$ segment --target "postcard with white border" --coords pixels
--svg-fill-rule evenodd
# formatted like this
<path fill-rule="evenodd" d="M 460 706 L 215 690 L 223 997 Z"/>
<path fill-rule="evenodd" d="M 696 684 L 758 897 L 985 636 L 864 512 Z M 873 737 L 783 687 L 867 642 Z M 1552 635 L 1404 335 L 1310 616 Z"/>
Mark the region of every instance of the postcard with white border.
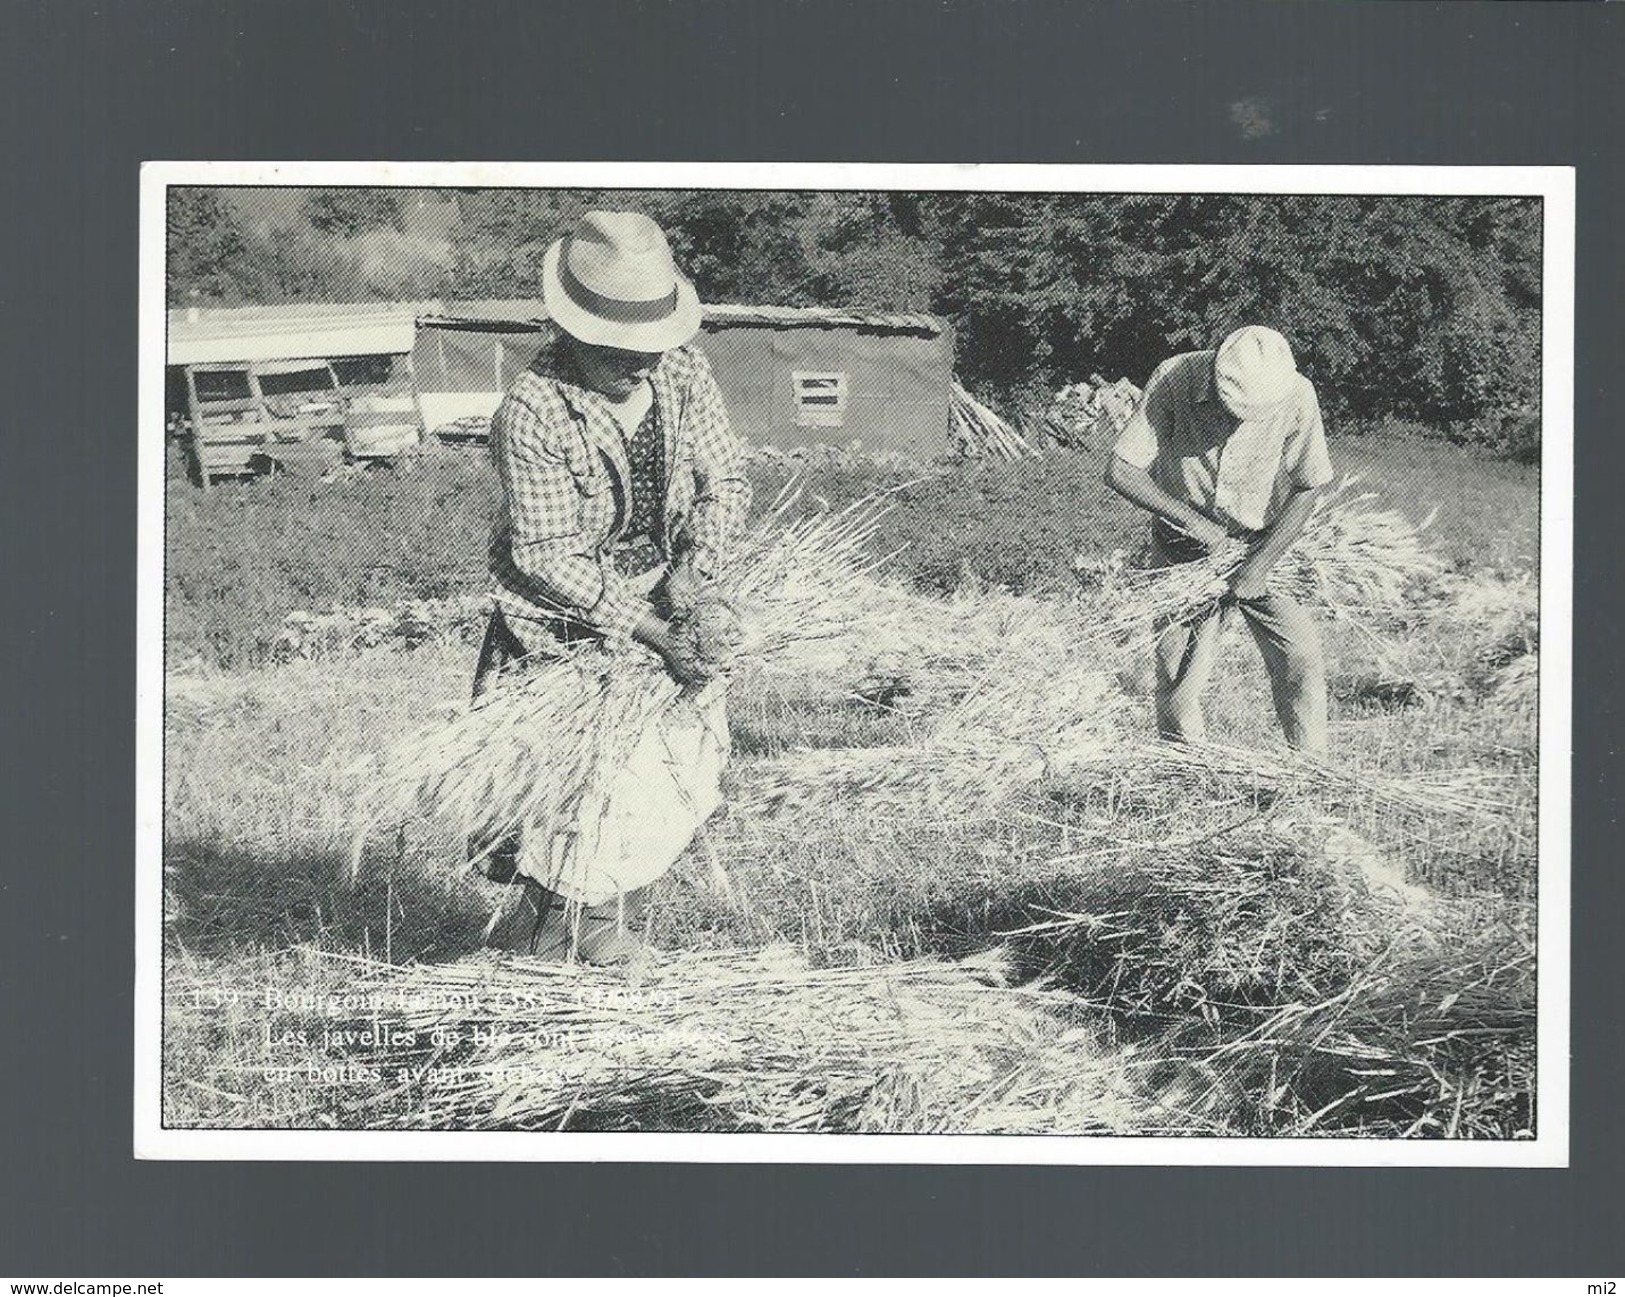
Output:
<path fill-rule="evenodd" d="M 1574 173 L 1566 168 L 149 162 L 142 173 L 135 1143 L 141 1158 L 254 1159 L 1563 1166 L 1569 1161 L 1569 755 L 1573 452 Z"/>

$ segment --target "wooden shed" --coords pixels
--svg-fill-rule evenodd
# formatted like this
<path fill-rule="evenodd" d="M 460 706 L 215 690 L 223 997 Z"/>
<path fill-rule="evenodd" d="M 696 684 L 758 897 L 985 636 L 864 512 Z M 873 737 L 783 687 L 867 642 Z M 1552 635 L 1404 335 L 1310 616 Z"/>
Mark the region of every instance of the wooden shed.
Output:
<path fill-rule="evenodd" d="M 420 442 L 424 425 L 410 368 L 417 317 L 431 303 L 250 307 L 171 311 L 167 324 L 168 401 L 172 425 L 186 441 L 199 480 L 206 488 L 215 477 L 269 469 L 322 467 L 346 458 L 357 461 L 388 459 Z"/>
<path fill-rule="evenodd" d="M 710 358 L 735 426 L 752 444 L 782 447 L 859 443 L 869 450 L 927 460 L 947 453 L 954 342 L 949 324 L 931 315 L 762 306 L 707 305 L 700 344 Z M 443 312 L 420 318 L 413 363 L 427 427 L 448 440 L 480 437 L 508 385 L 530 362 L 550 327 L 540 301 L 452 302 Z"/>

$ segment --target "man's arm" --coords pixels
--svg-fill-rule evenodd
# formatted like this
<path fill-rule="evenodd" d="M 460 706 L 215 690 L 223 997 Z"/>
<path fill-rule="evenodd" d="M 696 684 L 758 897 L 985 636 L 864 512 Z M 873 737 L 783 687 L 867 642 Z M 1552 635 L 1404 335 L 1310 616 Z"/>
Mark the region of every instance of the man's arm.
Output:
<path fill-rule="evenodd" d="M 1210 550 L 1219 547 L 1228 536 L 1225 528 L 1202 515 L 1187 503 L 1179 500 L 1159 486 L 1151 476 L 1149 470 L 1114 454 L 1107 464 L 1105 483 L 1130 501 L 1192 537 Z"/>
<path fill-rule="evenodd" d="M 1287 501 L 1277 519 L 1255 542 L 1246 557 L 1231 578 L 1232 591 L 1238 599 L 1248 600 L 1260 598 L 1266 594 L 1269 573 L 1302 532 L 1312 512 L 1321 487 L 1297 488 Z"/>
<path fill-rule="evenodd" d="M 1300 398 L 1299 425 L 1288 464 L 1288 473 L 1293 489 L 1277 519 L 1254 542 L 1250 553 L 1232 576 L 1232 590 L 1238 599 L 1256 599 L 1266 594 L 1269 573 L 1303 531 L 1313 511 L 1316 497 L 1334 479 L 1320 406 L 1314 388 L 1305 380 Z"/>
<path fill-rule="evenodd" d="M 1176 417 L 1177 359 L 1163 362 L 1150 377 L 1139 402 L 1118 437 L 1104 475 L 1105 484 L 1129 500 L 1212 550 L 1226 539 L 1225 529 L 1158 485 L 1149 472 Z"/>

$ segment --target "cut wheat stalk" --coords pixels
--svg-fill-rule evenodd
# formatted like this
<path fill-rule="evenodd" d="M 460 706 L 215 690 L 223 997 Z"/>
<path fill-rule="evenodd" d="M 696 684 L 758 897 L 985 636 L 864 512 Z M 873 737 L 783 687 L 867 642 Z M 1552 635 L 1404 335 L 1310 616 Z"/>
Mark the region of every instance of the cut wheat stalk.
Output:
<path fill-rule="evenodd" d="M 374 1046 L 355 1056 L 380 1075 L 405 1078 L 385 1102 L 370 1102 L 357 1114 L 364 1124 L 401 1128 L 554 1129 L 582 1120 L 597 1129 L 686 1128 L 801 1132 L 1122 1133 L 1147 1128 L 1143 1099 L 1079 1021 L 1068 996 L 1040 986 L 1013 987 L 998 951 L 956 964 L 931 959 L 820 969 L 786 946 L 757 951 L 696 953 L 654 963 L 632 982 L 622 973 L 519 957 L 477 957 L 449 964 L 399 967 L 344 957 L 334 1003 L 367 1005 L 354 1015 Z"/>
<path fill-rule="evenodd" d="M 1372 769 L 1286 747 L 1244 748 L 1212 741 L 1146 742 L 1129 734 L 1134 709 L 1109 676 L 1045 652 L 1051 643 L 1045 633 L 1027 644 L 1017 637 L 997 676 L 985 675 L 950 707 L 929 716 L 909 741 L 868 748 L 800 748 L 755 764 L 738 798 L 743 809 L 764 813 L 801 812 L 856 796 L 869 808 L 899 812 L 928 806 L 937 815 L 986 816 L 1021 793 L 1048 783 L 1090 781 L 1157 787 L 1179 778 L 1219 785 L 1231 800 L 1309 792 L 1343 802 L 1365 802 L 1418 815 L 1468 822 L 1500 822 L 1515 800 L 1504 777 L 1477 766 L 1402 772 Z"/>
<path fill-rule="evenodd" d="M 848 797 L 861 796 L 869 810 L 929 807 L 935 813 L 966 817 L 985 815 L 1023 789 L 1087 768 L 1111 768 L 1123 743 L 1123 699 L 1105 673 L 1012 656 L 997 679 L 985 677 L 926 726 L 911 742 L 869 748 L 799 749 L 757 764 L 742 795 L 743 808 L 762 812 L 803 811 Z"/>
<path fill-rule="evenodd" d="M 351 853 L 352 870 L 358 868 L 373 828 L 423 814 L 442 817 L 491 849 L 517 832 L 536 832 L 540 841 L 567 831 L 580 815 L 598 805 L 650 729 L 685 707 L 703 717 L 708 695 L 687 693 L 640 647 L 583 642 L 501 672 L 491 689 L 445 722 L 423 729 L 390 751 L 362 763 L 369 777 Z M 879 588 L 868 577 L 879 561 L 868 550 L 888 505 L 883 497 L 866 498 L 843 510 L 793 517 L 800 493 L 792 484 L 741 543 L 728 577 L 707 597 L 724 601 L 738 615 L 738 633 L 725 671 L 800 676 L 828 660 L 849 658 L 873 611 L 849 593 Z"/>
<path fill-rule="evenodd" d="M 1207 740 L 1142 743 L 1123 753 L 1124 768 L 1141 771 L 1146 779 L 1182 775 L 1246 786 L 1276 794 L 1298 791 L 1320 792 L 1342 800 L 1365 801 L 1426 816 L 1445 816 L 1467 821 L 1493 821 L 1504 817 L 1511 800 L 1506 780 L 1494 772 L 1474 766 L 1400 772 L 1363 767 L 1281 745 L 1249 749 Z"/>
<path fill-rule="evenodd" d="M 1305 529 L 1269 575 L 1270 589 L 1373 634 L 1384 619 L 1409 607 L 1412 592 L 1422 583 L 1438 582 L 1445 570 L 1442 558 L 1423 543 L 1422 536 L 1432 517 L 1417 527 L 1397 511 L 1377 507 L 1373 493 L 1355 493 L 1360 479 L 1350 476 L 1319 497 Z M 1132 568 L 1120 559 L 1105 570 L 1080 572 L 1082 579 L 1099 581 L 1101 618 L 1084 632 L 1095 641 L 1140 641 L 1167 624 L 1198 618 L 1221 607 L 1230 597 L 1230 583 L 1250 550 L 1244 542 L 1230 541 L 1215 553 L 1199 560 L 1151 568 Z"/>
<path fill-rule="evenodd" d="M 1231 1106 L 1242 1094 L 1280 1134 L 1447 1133 L 1462 1090 L 1484 1084 L 1474 1133 L 1513 1134 L 1533 1096 L 1533 954 L 1523 933 L 1509 922 L 1487 926 L 1475 905 L 1438 898 L 1420 906 L 1350 859 L 1336 820 L 1321 815 L 1303 822 L 1274 817 L 1231 825 L 1185 845 L 1147 838 L 1133 855 L 1106 868 L 1086 855 L 1058 860 L 1061 869 L 1000 933 L 1027 967 L 1043 968 L 1095 1010 L 1144 1030 L 1156 1024 L 1162 1049 L 1194 1065 L 1209 1091 L 1195 1106 Z"/>
<path fill-rule="evenodd" d="M 1317 1002 L 1284 1004 L 1253 1028 L 1206 1054 L 1202 1065 L 1222 1086 L 1252 1085 L 1266 1069 L 1294 1099 L 1301 1115 L 1284 1133 L 1297 1135 L 1326 1134 L 1327 1118 L 1336 1113 L 1341 1133 L 1376 1126 L 1404 1136 L 1508 1138 L 1532 1133 L 1534 1093 L 1535 959 L 1512 949 L 1507 939 L 1491 932 L 1419 951 L 1384 952 L 1338 993 Z M 1478 1127 L 1483 1118 L 1464 1118 L 1468 1094 L 1475 1094 L 1474 1113 L 1517 1113 L 1510 1124 L 1504 1119 Z"/>
<path fill-rule="evenodd" d="M 1539 651 L 1535 650 L 1513 659 L 1497 671 L 1491 681 L 1490 695 L 1496 705 L 1509 713 L 1533 718 L 1538 711 L 1540 664 Z"/>

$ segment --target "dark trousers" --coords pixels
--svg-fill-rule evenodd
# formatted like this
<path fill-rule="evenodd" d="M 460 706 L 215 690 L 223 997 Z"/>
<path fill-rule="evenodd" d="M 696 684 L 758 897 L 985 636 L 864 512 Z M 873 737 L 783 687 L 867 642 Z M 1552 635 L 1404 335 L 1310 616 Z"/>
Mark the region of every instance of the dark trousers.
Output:
<path fill-rule="evenodd" d="M 1223 627 L 1230 616 L 1239 613 L 1254 637 L 1269 676 L 1276 715 L 1290 745 L 1314 754 L 1323 754 L 1327 748 L 1328 706 L 1325 659 L 1317 627 L 1309 611 L 1284 594 L 1271 591 L 1256 600 L 1231 600 L 1195 618 L 1160 626 L 1155 652 L 1157 718 L 1161 737 L 1174 740 L 1199 740 L 1206 736 L 1202 700 L 1217 660 Z M 1205 552 L 1187 538 L 1162 528 L 1153 528 L 1153 560 L 1158 566 L 1193 561 Z"/>

